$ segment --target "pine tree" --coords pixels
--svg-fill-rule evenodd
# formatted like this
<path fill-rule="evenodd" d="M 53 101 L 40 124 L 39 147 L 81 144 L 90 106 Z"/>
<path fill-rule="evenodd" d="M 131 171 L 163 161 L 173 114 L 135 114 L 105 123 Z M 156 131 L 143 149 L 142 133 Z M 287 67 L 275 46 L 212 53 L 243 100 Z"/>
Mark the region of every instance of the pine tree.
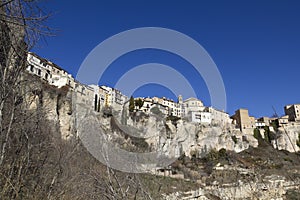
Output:
<path fill-rule="evenodd" d="M 130 97 L 129 106 L 129 112 L 133 112 L 135 107 L 135 102 L 133 96 Z"/>

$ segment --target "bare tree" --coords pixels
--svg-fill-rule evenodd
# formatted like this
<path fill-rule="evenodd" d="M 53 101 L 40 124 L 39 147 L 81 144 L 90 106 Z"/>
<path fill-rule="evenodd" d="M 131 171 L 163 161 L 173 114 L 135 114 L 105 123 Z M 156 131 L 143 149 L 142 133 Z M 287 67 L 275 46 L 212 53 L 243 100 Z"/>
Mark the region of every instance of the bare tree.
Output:
<path fill-rule="evenodd" d="M 27 100 L 26 95 L 38 96 L 39 94 L 27 85 L 24 70 L 27 65 L 27 53 L 30 49 L 38 40 L 42 36 L 49 33 L 49 29 L 43 24 L 48 17 L 39 8 L 37 2 L 32 0 L 0 0 L 0 101 L 0 186 L 1 190 L 0 195 L 0 199 L 23 199 L 42 197 L 44 193 L 46 184 L 40 184 L 48 181 L 49 177 L 41 175 L 51 159 L 50 149 L 53 148 L 49 132 L 50 123 L 44 118 L 43 109 L 29 110 L 26 107 Z M 48 175 L 53 177 L 52 172 Z"/>
<path fill-rule="evenodd" d="M 1 38 L 0 45 L 0 133 L 1 137 L 0 160 L 0 165 L 2 164 L 6 153 L 7 142 L 10 135 L 14 119 L 16 106 L 20 103 L 22 97 L 20 96 L 21 88 L 21 74 L 26 66 L 27 65 L 26 60 L 28 50 L 38 41 L 39 37 L 50 32 L 48 27 L 43 24 L 48 17 L 49 16 L 42 13 L 41 9 L 37 6 L 37 2 L 30 0 L 0 0 L 0 34 Z M 4 114 L 3 112 L 5 106 L 10 107 L 10 111 Z M 4 128 L 4 118 L 8 119 L 8 126 Z"/>

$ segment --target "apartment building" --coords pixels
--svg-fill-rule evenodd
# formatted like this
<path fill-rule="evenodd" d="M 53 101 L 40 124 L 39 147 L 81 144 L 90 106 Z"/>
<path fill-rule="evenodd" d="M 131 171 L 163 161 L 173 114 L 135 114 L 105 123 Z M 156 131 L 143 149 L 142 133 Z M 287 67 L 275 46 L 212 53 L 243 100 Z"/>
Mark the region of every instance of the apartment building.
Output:
<path fill-rule="evenodd" d="M 300 104 L 290 104 L 292 105 L 287 105 L 284 107 L 285 115 L 288 115 L 289 119 L 289 121 L 298 121 L 299 123 L 300 119 Z"/>
<path fill-rule="evenodd" d="M 28 65 L 26 69 L 30 74 L 33 74 L 39 77 L 43 80 L 47 82 L 49 84 L 55 86 L 59 88 L 64 86 L 68 86 L 73 89 L 75 88 L 75 80 L 72 76 L 71 74 L 61 68 L 57 65 L 53 63 L 52 62 L 40 57 L 37 55 L 31 52 L 29 52 L 27 56 Z"/>
<path fill-rule="evenodd" d="M 249 117 L 249 113 L 247 109 L 240 109 L 236 111 L 235 110 L 235 115 L 232 116 L 233 121 L 240 129 L 242 131 L 246 129 L 254 129 L 256 127 L 255 122 L 255 118 L 250 116 Z"/>

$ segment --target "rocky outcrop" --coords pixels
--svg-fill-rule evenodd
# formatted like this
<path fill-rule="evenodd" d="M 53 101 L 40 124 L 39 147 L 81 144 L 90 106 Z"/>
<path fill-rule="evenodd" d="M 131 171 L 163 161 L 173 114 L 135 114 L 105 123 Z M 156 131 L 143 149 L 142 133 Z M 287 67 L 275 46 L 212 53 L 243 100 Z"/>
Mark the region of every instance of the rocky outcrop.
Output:
<path fill-rule="evenodd" d="M 300 124 L 291 124 L 284 127 L 280 127 L 276 135 L 277 141 L 276 140 L 272 140 L 272 145 L 273 143 L 274 148 L 278 148 L 280 150 L 286 150 L 290 152 L 296 152 L 300 151 L 300 147 L 298 146 L 297 145 L 297 141 L 299 140 L 300 128 Z"/>
<path fill-rule="evenodd" d="M 72 110 L 72 98 L 73 92 L 67 87 L 58 88 L 53 86 L 50 86 L 35 77 L 30 76 L 29 80 L 33 80 L 25 87 L 24 91 L 26 91 L 25 96 L 25 101 L 28 109 L 35 111 L 35 113 L 44 113 L 40 116 L 46 117 L 51 125 L 52 132 L 60 134 L 62 139 L 69 139 L 73 136 L 75 132 L 74 121 L 75 116 Z"/>
<path fill-rule="evenodd" d="M 287 191 L 292 189 L 296 191 L 300 189 L 299 185 L 300 181 L 295 182 L 291 181 L 286 181 L 284 177 L 273 175 L 265 177 L 263 181 L 259 182 L 243 182 L 239 180 L 235 183 L 229 184 L 224 184 L 224 185 L 217 183 L 211 186 L 205 186 L 196 190 L 191 191 L 187 192 L 178 192 L 166 195 L 164 195 L 164 200 L 175 200 L 180 199 L 193 200 L 197 199 L 202 200 L 217 199 L 228 200 L 235 199 L 239 200 L 248 199 L 273 199 L 279 200 L 284 199 L 285 195 Z"/>

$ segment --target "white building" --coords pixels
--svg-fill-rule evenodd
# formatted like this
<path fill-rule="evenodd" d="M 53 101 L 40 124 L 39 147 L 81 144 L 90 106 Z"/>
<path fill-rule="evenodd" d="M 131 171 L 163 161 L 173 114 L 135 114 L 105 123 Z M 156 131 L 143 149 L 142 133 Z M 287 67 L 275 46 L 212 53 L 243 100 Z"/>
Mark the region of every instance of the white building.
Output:
<path fill-rule="evenodd" d="M 91 108 L 93 108 L 92 107 L 94 103 L 93 99 L 94 93 L 94 89 L 91 87 L 80 83 L 76 81 L 75 83 L 75 87 L 74 89 L 75 93 L 76 103 L 77 104 L 85 105 Z"/>
<path fill-rule="evenodd" d="M 100 93 L 101 95 L 101 91 L 105 96 L 105 106 L 110 106 L 117 110 L 121 110 L 123 107 L 124 103 L 128 101 L 128 97 L 124 95 L 118 90 L 117 89 L 106 86 L 100 86 Z"/>
<path fill-rule="evenodd" d="M 188 114 L 188 117 L 189 121 L 197 123 L 206 124 L 211 124 L 211 113 L 207 112 L 194 111 L 190 111 Z"/>
<path fill-rule="evenodd" d="M 164 106 L 168 108 L 169 109 L 168 111 L 168 115 L 173 116 L 181 117 L 183 116 L 182 109 L 182 104 L 176 102 L 170 99 L 164 98 L 166 97 L 161 98 L 157 97 L 153 97 L 152 99 L 154 104 L 155 103 L 156 103 Z"/>
<path fill-rule="evenodd" d="M 210 113 L 211 113 L 212 123 L 213 124 L 224 126 L 228 126 L 227 125 L 232 123 L 232 119 L 230 118 L 229 114 L 223 111 L 218 110 L 212 107 L 207 107 L 205 110 Z"/>
<path fill-rule="evenodd" d="M 27 56 L 28 65 L 26 69 L 30 74 L 33 74 L 38 76 L 43 80 L 47 82 L 49 83 L 47 84 L 53 85 L 59 88 L 64 86 L 68 86 L 74 89 L 75 85 L 75 81 L 71 74 L 68 73 L 64 70 L 55 64 L 47 60 L 40 57 L 33 53 L 29 52 Z"/>
<path fill-rule="evenodd" d="M 191 112 L 202 112 L 205 108 L 202 101 L 196 98 L 192 97 L 190 98 L 189 98 L 183 101 L 183 109 L 182 107 L 183 112 L 183 116 L 188 116 L 188 113 Z"/>

